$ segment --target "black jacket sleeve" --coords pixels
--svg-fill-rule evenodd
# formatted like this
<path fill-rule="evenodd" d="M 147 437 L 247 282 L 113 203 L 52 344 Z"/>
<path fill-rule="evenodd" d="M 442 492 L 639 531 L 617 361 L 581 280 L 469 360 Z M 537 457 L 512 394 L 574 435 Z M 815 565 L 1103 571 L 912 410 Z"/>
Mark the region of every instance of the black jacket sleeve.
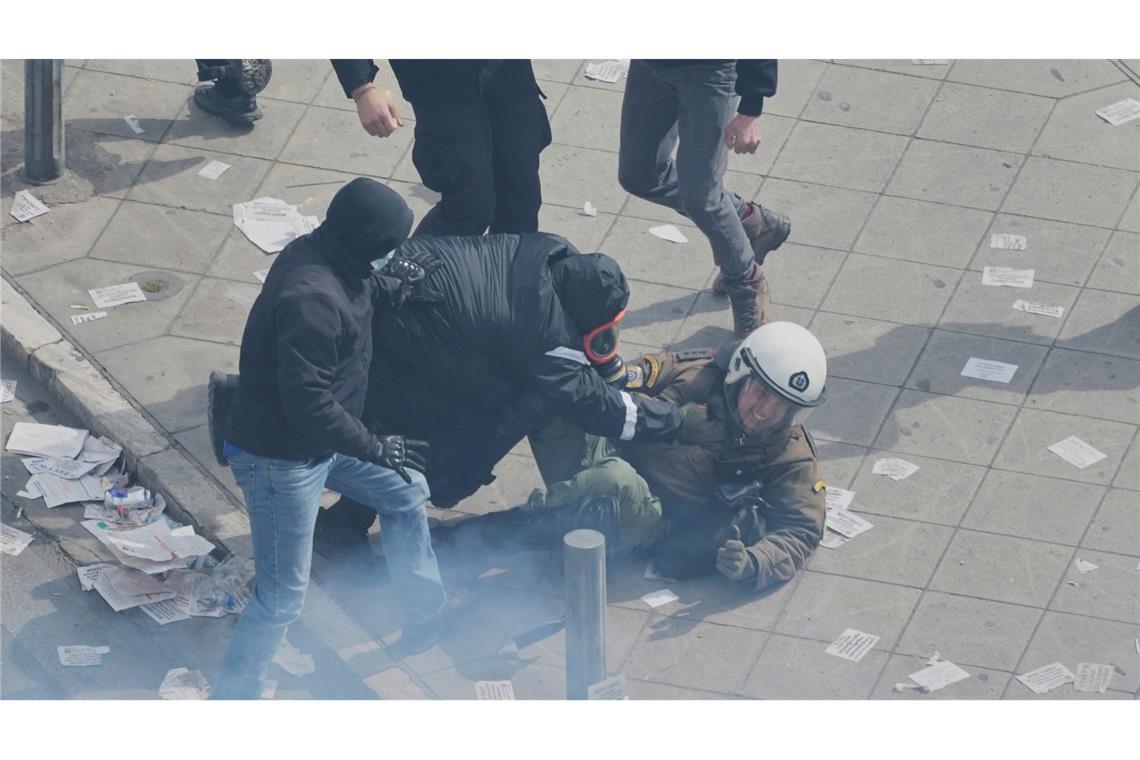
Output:
<path fill-rule="evenodd" d="M 374 61 L 366 59 L 332 59 L 332 64 L 340 84 L 347 98 L 352 98 L 352 91 L 363 84 L 372 82 L 379 70 Z"/>
<path fill-rule="evenodd" d="M 336 368 L 346 358 L 339 355 L 338 337 L 341 333 L 342 314 L 331 301 L 322 297 L 307 296 L 283 300 L 278 306 L 275 317 L 277 324 L 277 382 L 286 418 L 290 424 L 324 448 L 365 460 L 369 458 L 373 437 L 361 421 L 346 410 L 333 396 L 330 389 Z"/>
<path fill-rule="evenodd" d="M 541 393 L 548 398 L 560 413 L 585 432 L 626 441 L 636 438 L 641 440 L 672 439 L 680 428 L 681 416 L 677 408 L 669 402 L 621 390 L 607 384 L 582 356 L 578 359 L 573 350 L 561 348 L 544 353 L 531 362 L 530 372 Z"/>
<path fill-rule="evenodd" d="M 777 88 L 777 59 L 740 59 L 736 65 L 737 79 L 735 87 L 736 91 L 741 97 L 738 107 L 738 113 L 757 117 L 763 112 L 763 98 L 774 96 Z"/>

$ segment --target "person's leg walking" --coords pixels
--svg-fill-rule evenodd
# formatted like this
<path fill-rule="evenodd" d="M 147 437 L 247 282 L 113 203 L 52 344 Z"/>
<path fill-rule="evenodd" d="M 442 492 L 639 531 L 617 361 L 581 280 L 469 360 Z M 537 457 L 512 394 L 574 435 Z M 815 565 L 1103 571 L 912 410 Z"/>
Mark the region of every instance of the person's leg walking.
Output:
<path fill-rule="evenodd" d="M 632 60 L 630 66 L 622 105 L 619 156 L 619 182 L 624 189 L 641 198 L 673 209 L 684 215 L 678 190 L 676 170 L 672 155 L 677 143 L 677 121 L 679 105 L 674 90 L 659 78 L 649 65 L 639 60 Z"/>
<path fill-rule="evenodd" d="M 253 592 L 235 627 L 223 659 L 211 697 L 218 699 L 256 699 L 259 695 L 270 663 L 285 636 L 287 627 L 300 616 L 310 574 L 313 529 L 330 459 L 296 461 L 262 458 L 243 451 L 229 457 L 231 468 L 244 497 L 250 522 L 256 575 Z"/>

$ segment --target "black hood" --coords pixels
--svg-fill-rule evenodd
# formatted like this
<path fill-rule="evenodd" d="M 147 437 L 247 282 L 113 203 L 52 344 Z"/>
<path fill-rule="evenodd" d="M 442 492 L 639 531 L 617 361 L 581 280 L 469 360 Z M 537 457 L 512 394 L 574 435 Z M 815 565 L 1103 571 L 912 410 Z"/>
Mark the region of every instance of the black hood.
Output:
<path fill-rule="evenodd" d="M 389 187 L 367 178 L 356 178 L 337 191 L 330 204 L 325 219 L 316 232 L 333 251 L 338 260 L 354 277 L 366 278 L 371 274 L 370 262 L 386 255 L 406 240 L 413 224 L 413 213 L 401 196 Z"/>
<path fill-rule="evenodd" d="M 580 333 L 584 334 L 614 318 L 629 302 L 629 289 L 624 274 L 616 261 L 602 253 L 569 255 L 552 262 L 550 266 L 554 289 L 563 308 L 574 322 Z"/>

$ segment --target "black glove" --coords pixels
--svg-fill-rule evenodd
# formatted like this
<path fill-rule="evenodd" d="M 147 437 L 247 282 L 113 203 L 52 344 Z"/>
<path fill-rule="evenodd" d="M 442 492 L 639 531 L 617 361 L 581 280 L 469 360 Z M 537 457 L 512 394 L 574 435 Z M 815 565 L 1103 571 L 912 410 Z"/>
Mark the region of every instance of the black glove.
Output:
<path fill-rule="evenodd" d="M 425 441 L 394 435 L 376 436 L 373 442 L 369 458 L 370 462 L 394 471 L 410 485 L 412 481 L 405 468 L 410 468 L 422 473 L 426 472 L 426 455 L 430 445 Z"/>

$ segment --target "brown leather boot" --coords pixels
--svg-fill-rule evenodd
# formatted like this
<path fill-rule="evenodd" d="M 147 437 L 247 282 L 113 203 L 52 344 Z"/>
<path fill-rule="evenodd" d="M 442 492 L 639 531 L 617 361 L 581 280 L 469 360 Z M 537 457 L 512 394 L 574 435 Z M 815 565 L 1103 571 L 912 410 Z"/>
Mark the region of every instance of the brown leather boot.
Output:
<path fill-rule="evenodd" d="M 768 286 L 761 266 L 753 262 L 743 274 L 735 276 L 727 275 L 723 278 L 724 290 L 729 299 L 732 310 L 735 338 L 742 339 L 754 330 L 769 321 L 770 313 Z"/>
<path fill-rule="evenodd" d="M 780 247 L 790 235 L 791 224 L 789 218 L 753 202 L 748 202 L 751 212 L 741 221 L 754 254 L 755 261 L 762 266 L 768 253 Z M 719 295 L 725 295 L 723 275 L 718 272 L 712 287 L 713 292 Z"/>

